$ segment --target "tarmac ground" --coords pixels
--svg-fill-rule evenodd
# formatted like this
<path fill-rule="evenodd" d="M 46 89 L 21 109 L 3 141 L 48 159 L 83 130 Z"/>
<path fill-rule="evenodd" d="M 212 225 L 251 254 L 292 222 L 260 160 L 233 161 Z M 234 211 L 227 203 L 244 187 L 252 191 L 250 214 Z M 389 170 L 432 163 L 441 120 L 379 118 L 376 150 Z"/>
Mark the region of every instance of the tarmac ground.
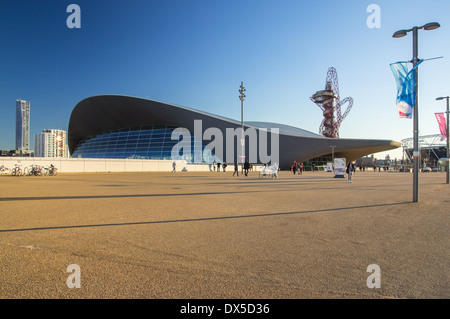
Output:
<path fill-rule="evenodd" d="M 231 172 L 124 173 L 60 174 L 56 176 L 34 177 L 0 176 L 0 298 L 5 299 L 93 299 L 177 299 L 181 298 L 248 299 L 270 298 L 281 299 L 375 299 L 398 298 L 415 299 L 428 298 L 450 298 L 449 222 L 450 185 L 445 184 L 445 173 L 419 173 L 419 202 L 412 203 L 412 173 L 357 171 L 352 183 L 326 172 L 304 172 L 301 176 L 281 171 L 277 179 L 259 178 L 257 171 L 246 176 L 233 177 Z"/>

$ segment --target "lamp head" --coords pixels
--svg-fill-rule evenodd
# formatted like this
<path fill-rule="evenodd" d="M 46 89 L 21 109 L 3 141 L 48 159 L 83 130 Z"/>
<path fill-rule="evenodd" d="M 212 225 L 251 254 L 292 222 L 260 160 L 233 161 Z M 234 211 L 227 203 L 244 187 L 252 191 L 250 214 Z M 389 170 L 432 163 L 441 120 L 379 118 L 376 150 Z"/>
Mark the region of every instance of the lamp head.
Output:
<path fill-rule="evenodd" d="M 406 36 L 408 31 L 406 30 L 398 30 L 400 31 L 396 31 L 393 35 L 394 38 L 400 38 Z"/>
<path fill-rule="evenodd" d="M 440 27 L 440 24 L 436 22 L 430 22 L 432 23 L 428 23 L 423 26 L 424 30 L 432 30 L 436 29 Z"/>

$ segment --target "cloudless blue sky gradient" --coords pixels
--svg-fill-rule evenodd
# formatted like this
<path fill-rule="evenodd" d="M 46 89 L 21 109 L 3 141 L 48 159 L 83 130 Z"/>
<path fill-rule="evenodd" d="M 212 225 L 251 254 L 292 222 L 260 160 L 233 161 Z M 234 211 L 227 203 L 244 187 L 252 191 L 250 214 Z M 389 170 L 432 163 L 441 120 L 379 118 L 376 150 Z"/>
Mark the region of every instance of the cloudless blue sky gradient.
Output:
<path fill-rule="evenodd" d="M 34 146 L 34 135 L 45 129 L 67 129 L 71 112 L 77 103 L 90 96 L 105 94 L 128 95 L 172 103 L 240 120 L 239 86 L 242 80 L 247 90 L 244 115 L 245 120 L 271 121 L 295 126 L 317 133 L 322 119 L 322 111 L 309 99 L 316 91 L 324 88 L 327 70 L 332 65 L 338 71 L 341 99 L 350 96 L 354 99 L 353 109 L 341 125 L 340 138 L 394 139 L 399 141 L 412 136 L 413 125 L 412 120 L 398 118 L 396 107 L 396 84 L 389 63 L 412 59 L 412 35 L 397 39 L 392 38 L 393 32 L 435 21 L 441 23 L 441 28 L 431 31 L 419 30 L 419 58 L 445 57 L 425 62 L 419 67 L 419 126 L 421 135 L 439 134 L 435 113 L 445 111 L 445 101 L 435 101 L 436 97 L 450 95 L 450 0 L 369 0 L 325 0 L 311 1 L 289 0 L 226 0 L 107 0 L 0 0 L 0 149 L 15 149 L 15 101 L 19 98 L 31 101 L 31 145 Z M 69 29 L 66 24 L 68 4 L 77 3 L 81 9 L 81 29 Z M 373 3 L 381 7 L 381 28 L 368 28 L 366 21 L 370 14 L 366 8 Z M 401 151 L 390 151 L 391 157 L 401 157 Z"/>

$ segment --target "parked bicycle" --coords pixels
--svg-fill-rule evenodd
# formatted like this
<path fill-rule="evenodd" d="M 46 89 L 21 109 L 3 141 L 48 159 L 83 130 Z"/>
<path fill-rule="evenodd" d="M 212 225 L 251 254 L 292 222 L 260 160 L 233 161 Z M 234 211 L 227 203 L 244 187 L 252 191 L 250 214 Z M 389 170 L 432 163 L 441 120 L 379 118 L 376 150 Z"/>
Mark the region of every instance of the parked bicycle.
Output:
<path fill-rule="evenodd" d="M 9 169 L 3 165 L 1 165 L 0 168 L 0 175 L 6 174 Z"/>
<path fill-rule="evenodd" d="M 31 172 L 35 175 L 33 176 L 42 176 L 42 167 L 38 165 L 35 165 L 33 169 L 33 172 Z"/>
<path fill-rule="evenodd" d="M 11 171 L 11 175 L 14 176 L 22 176 L 23 174 L 22 168 L 19 166 L 21 165 L 15 164 L 15 166 Z"/>
<path fill-rule="evenodd" d="M 44 175 L 49 176 L 55 176 L 57 175 L 57 171 L 58 169 L 52 164 L 49 166 L 51 167 L 45 168 L 44 173 Z"/>
<path fill-rule="evenodd" d="M 41 176 L 42 174 L 42 167 L 38 165 L 32 165 L 29 167 L 25 167 L 24 170 L 24 175 L 27 176 Z"/>

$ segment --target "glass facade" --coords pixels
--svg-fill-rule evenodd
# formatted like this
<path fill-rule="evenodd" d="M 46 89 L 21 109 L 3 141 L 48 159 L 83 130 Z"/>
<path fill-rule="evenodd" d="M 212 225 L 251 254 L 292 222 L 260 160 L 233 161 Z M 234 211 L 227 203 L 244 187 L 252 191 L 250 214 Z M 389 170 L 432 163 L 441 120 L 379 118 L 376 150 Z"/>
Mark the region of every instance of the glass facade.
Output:
<path fill-rule="evenodd" d="M 170 125 L 148 125 L 122 129 L 101 134 L 87 139 L 77 144 L 72 157 L 91 158 L 111 158 L 122 159 L 126 158 L 141 159 L 172 160 L 172 151 L 181 159 L 190 162 L 194 162 L 194 151 L 197 154 L 203 154 L 202 158 L 202 162 L 210 163 L 215 160 L 214 155 L 208 150 L 205 151 L 204 145 L 200 143 L 195 143 L 195 138 L 192 134 L 190 149 L 190 153 L 180 147 L 179 139 L 171 140 L 172 132 L 178 127 Z M 195 149 L 194 146 L 201 147 L 201 149 Z"/>

